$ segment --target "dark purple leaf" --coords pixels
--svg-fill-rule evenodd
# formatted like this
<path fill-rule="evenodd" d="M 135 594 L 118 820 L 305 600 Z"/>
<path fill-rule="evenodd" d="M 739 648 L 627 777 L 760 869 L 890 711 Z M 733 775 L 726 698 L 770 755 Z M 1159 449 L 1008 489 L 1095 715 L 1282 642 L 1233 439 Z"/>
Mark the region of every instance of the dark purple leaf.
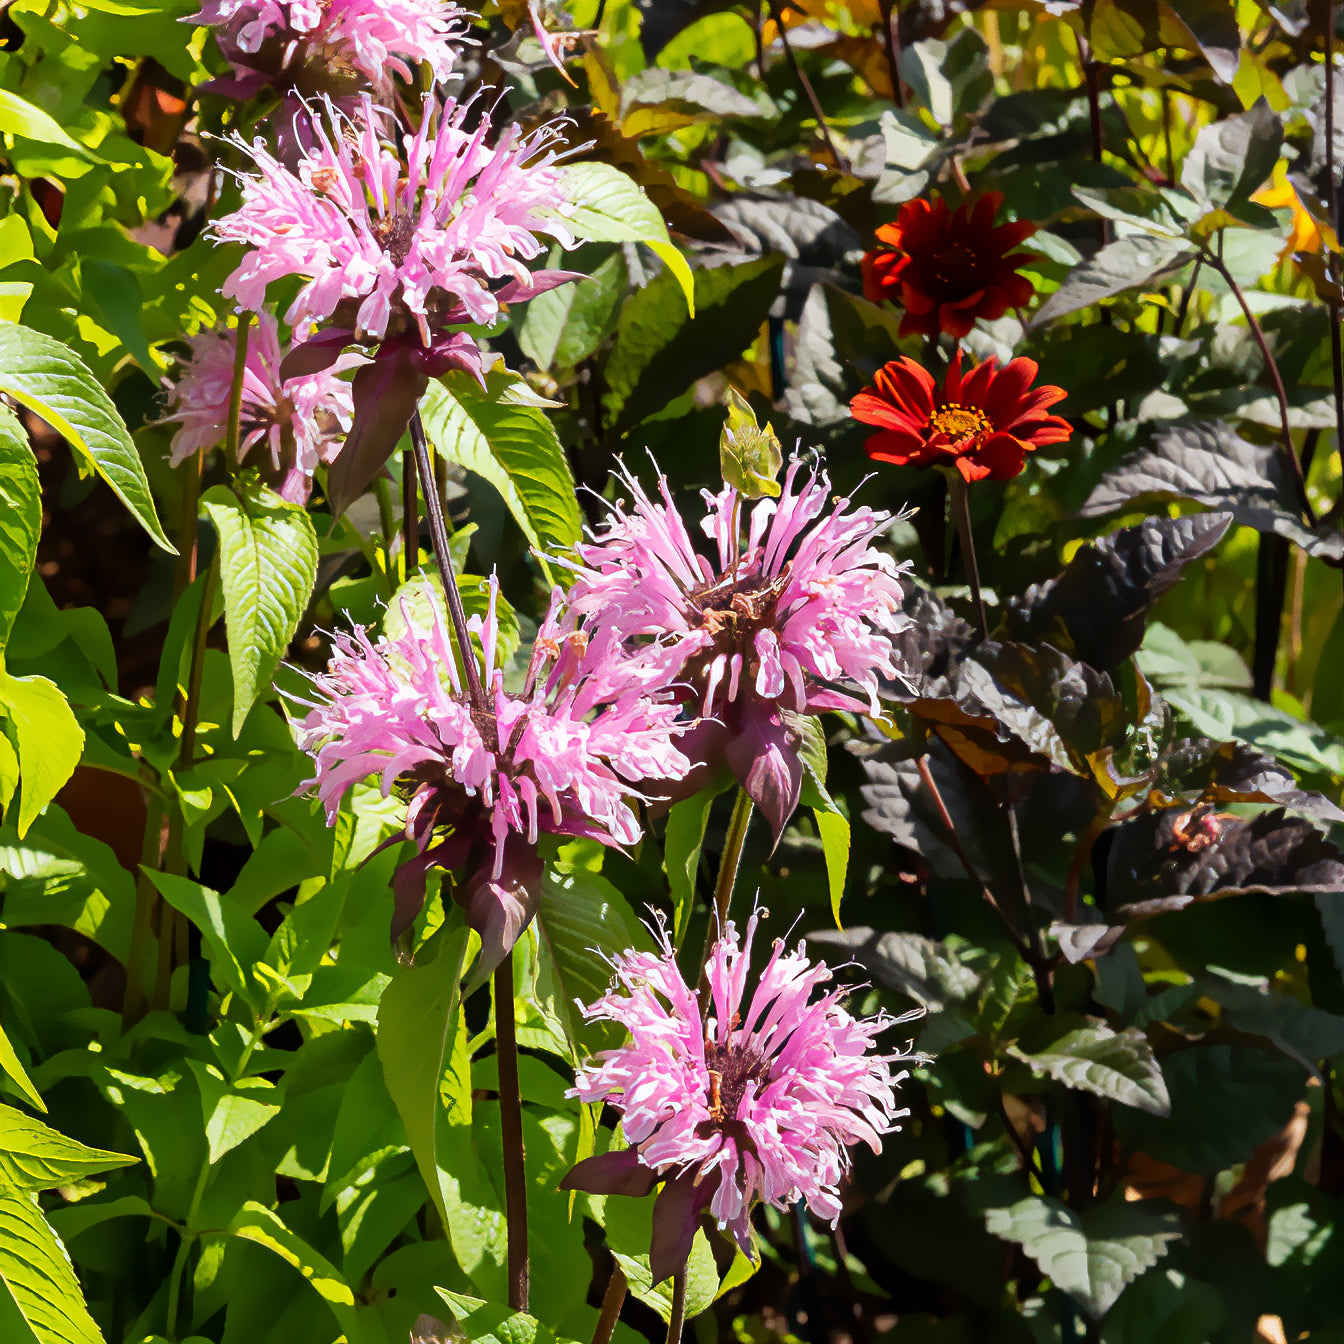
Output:
<path fill-rule="evenodd" d="M 640 1198 L 650 1193 L 658 1179 L 656 1173 L 641 1161 L 637 1148 L 628 1148 L 623 1150 L 592 1156 L 576 1164 L 560 1183 L 559 1188 L 564 1191 L 576 1190 L 598 1195 L 620 1195 Z"/>

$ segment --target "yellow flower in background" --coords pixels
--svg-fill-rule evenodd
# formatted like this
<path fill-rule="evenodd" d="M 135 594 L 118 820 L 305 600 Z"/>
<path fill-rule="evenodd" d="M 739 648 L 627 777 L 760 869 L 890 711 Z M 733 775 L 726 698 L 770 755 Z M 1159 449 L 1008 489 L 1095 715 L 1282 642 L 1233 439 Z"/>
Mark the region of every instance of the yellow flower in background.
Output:
<path fill-rule="evenodd" d="M 1252 201 L 1272 209 L 1288 208 L 1292 210 L 1292 220 L 1281 258 L 1287 258 L 1298 252 L 1317 253 L 1327 244 L 1331 251 L 1339 251 L 1339 245 L 1332 229 L 1321 226 L 1303 204 L 1295 188 L 1287 178 L 1285 166 L 1281 162 L 1276 168 L 1273 182 L 1252 195 Z"/>

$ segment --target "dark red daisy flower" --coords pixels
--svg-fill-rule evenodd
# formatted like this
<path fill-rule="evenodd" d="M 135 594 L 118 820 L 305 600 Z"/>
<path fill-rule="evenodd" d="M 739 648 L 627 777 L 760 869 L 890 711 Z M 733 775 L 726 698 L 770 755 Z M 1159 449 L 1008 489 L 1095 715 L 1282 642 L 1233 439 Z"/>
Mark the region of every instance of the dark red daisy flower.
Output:
<path fill-rule="evenodd" d="M 1027 451 L 1069 439 L 1071 431 L 1067 421 L 1046 411 L 1067 395 L 1062 388 L 1050 385 L 1030 388 L 1039 368 L 1030 358 L 1015 358 L 1000 369 L 993 358 L 974 366 L 963 375 L 959 350 L 939 389 L 932 375 L 907 357 L 887 363 L 876 375 L 874 387 L 859 393 L 850 404 L 855 419 L 880 429 L 866 441 L 866 451 L 872 459 L 902 465 L 954 467 L 967 482 L 984 479 L 1009 479 L 1021 471 Z"/>
<path fill-rule="evenodd" d="M 1017 270 L 1035 254 L 1012 252 L 1037 226 L 1026 222 L 993 223 L 1004 197 L 999 192 L 988 192 L 951 210 L 944 200 L 915 199 L 903 205 L 895 222 L 877 229 L 878 247 L 864 255 L 862 269 L 865 297 L 874 302 L 890 301 L 906 308 L 899 333 L 936 335 L 941 331 L 959 338 L 969 334 L 977 319 L 997 320 L 1010 308 L 1024 305 L 1033 297 L 1034 284 Z"/>

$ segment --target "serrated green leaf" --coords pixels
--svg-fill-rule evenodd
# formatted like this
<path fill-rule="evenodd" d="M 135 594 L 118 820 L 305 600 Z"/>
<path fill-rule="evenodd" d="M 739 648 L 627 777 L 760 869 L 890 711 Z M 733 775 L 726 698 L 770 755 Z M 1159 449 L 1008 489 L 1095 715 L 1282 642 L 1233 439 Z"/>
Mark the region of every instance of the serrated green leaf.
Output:
<path fill-rule="evenodd" d="M 61 1134 L 44 1123 L 10 1106 L 0 1104 L 0 1188 L 33 1192 L 57 1188 L 110 1169 L 133 1164 L 138 1160 L 123 1154 L 92 1148 Z"/>
<path fill-rule="evenodd" d="M 573 211 L 564 217 L 566 225 L 578 240 L 596 242 L 642 242 L 649 246 L 668 266 L 681 290 L 690 313 L 694 315 L 696 298 L 694 277 L 683 255 L 672 244 L 662 217 L 657 208 L 635 181 L 613 165 L 597 162 L 564 165 L 561 169 L 561 192 L 573 205 Z"/>
<path fill-rule="evenodd" d="M 42 505 L 37 463 L 15 416 L 5 406 L 0 406 L 0 652 L 2 656 L 15 619 L 23 603 L 35 559 L 41 527 Z"/>
<path fill-rule="evenodd" d="M 249 1199 L 226 1229 L 229 1234 L 251 1241 L 268 1249 L 294 1268 L 328 1305 L 339 1326 L 352 1344 L 367 1338 L 367 1333 L 361 1327 L 352 1290 L 335 1267 L 288 1227 L 275 1212 Z"/>
<path fill-rule="evenodd" d="M 65 696 L 55 684 L 41 676 L 13 677 L 0 666 L 0 708 L 10 720 L 16 739 L 20 786 L 20 803 L 16 829 L 22 839 L 32 822 L 70 778 L 82 754 L 85 736 Z"/>
<path fill-rule="evenodd" d="M 565 551 L 581 537 L 582 523 L 573 476 L 552 424 L 541 407 L 507 400 L 512 376 L 496 373 L 489 375 L 487 392 L 466 375 L 449 375 L 439 382 L 431 382 L 419 405 L 427 436 L 443 458 L 483 477 L 497 489 L 531 545 L 543 552 Z"/>
<path fill-rule="evenodd" d="M 0 1187 L 0 1289 L 7 1289 L 21 1317 L 38 1344 L 104 1344 L 103 1337 L 88 1311 L 66 1249 L 44 1218 L 32 1193 Z"/>
<path fill-rule="evenodd" d="M 1068 1025 L 1068 1029 L 1041 1048 L 1024 1049 L 1019 1045 L 1009 1046 L 1008 1053 L 1028 1064 L 1036 1073 L 1056 1079 L 1067 1086 L 1119 1102 L 1156 1116 L 1169 1116 L 1172 1107 L 1162 1072 L 1143 1033 L 1131 1029 L 1118 1033 L 1103 1023 L 1086 1021 L 1074 1013 L 1051 1019 L 1052 1026 Z"/>
<path fill-rule="evenodd" d="M 47 1108 L 41 1097 L 33 1085 L 2 1025 L 0 1025 L 0 1071 L 10 1078 L 35 1108 L 45 1113 Z"/>
<path fill-rule="evenodd" d="M 520 348 L 542 369 L 569 368 L 591 355 L 614 327 L 618 308 L 628 283 L 628 271 L 623 253 L 617 250 L 593 268 L 590 275 L 539 294 L 528 302 L 517 330 Z M 551 258 L 551 265 L 562 264 L 558 250 Z"/>
<path fill-rule="evenodd" d="M 269 682 L 293 638 L 317 580 L 318 543 L 312 521 L 302 505 L 288 503 L 264 486 L 250 486 L 241 497 L 220 484 L 204 493 L 200 502 L 219 536 L 219 559 L 234 690 L 232 733 L 236 739 L 252 707 Z"/>
<path fill-rule="evenodd" d="M 561 872 L 549 867 L 542 881 L 536 924 L 540 947 L 538 990 L 539 1003 L 557 1020 L 577 1059 L 587 1053 L 578 1042 L 582 1020 L 576 1004 L 591 1004 L 606 991 L 611 970 L 603 955 L 612 956 L 634 949 L 651 949 L 652 940 L 623 895 L 603 876 L 585 871 Z M 589 1040 L 602 1029 L 589 1027 L 584 1035 Z"/>
<path fill-rule="evenodd" d="M 424 1182 L 442 1219 L 449 1226 L 444 1187 L 437 1150 L 436 1125 L 440 1109 L 440 1084 L 445 1058 L 460 1005 L 461 980 L 472 939 L 470 930 L 460 924 L 441 928 L 421 952 L 415 965 L 401 970 L 383 992 L 377 1019 L 377 1051 L 387 1089 L 405 1126 L 406 1137 Z"/>
<path fill-rule="evenodd" d="M 160 547 L 172 554 L 177 554 L 163 531 L 156 512 L 145 471 L 133 442 L 111 399 L 83 362 L 64 344 L 40 332 L 12 323 L 0 323 L 0 390 L 14 398 L 58 431 L 106 482 Z"/>
<path fill-rule="evenodd" d="M 551 1344 L 555 1337 L 551 1330 L 526 1313 L 513 1311 L 505 1306 L 440 1288 L 434 1289 L 451 1310 L 454 1318 L 471 1344 Z"/>
<path fill-rule="evenodd" d="M 1133 1203 L 1090 1208 L 1082 1217 L 1057 1200 L 1032 1196 L 1005 1208 L 991 1208 L 985 1211 L 986 1228 L 994 1235 L 1020 1245 L 1051 1281 L 1093 1319 L 1100 1319 L 1116 1301 L 1126 1284 L 1159 1261 L 1182 1232 L 1177 1216 L 1154 1214 Z"/>

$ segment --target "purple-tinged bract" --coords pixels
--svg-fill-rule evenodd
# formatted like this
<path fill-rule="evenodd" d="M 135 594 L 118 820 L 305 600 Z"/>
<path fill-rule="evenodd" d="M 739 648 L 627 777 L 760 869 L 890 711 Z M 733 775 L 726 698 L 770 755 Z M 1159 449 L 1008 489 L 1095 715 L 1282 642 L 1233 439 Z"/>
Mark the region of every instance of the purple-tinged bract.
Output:
<path fill-rule="evenodd" d="M 497 590 L 492 579 L 487 613 L 467 622 L 483 648 L 485 705 L 472 705 L 439 602 L 430 596 L 421 612 L 402 602 L 403 633 L 373 641 L 362 628 L 337 636 L 329 668 L 315 678 L 316 696 L 299 728 L 299 744 L 315 758 L 317 792 L 333 823 L 343 795 L 357 782 L 376 775 L 385 797 L 396 787 L 408 800 L 405 833 L 420 852 L 397 872 L 394 936 L 410 924 L 423 901 L 425 872 L 434 865 L 466 873 L 456 889 L 471 924 L 481 933 L 486 967 L 501 959 L 533 916 L 541 870 L 536 846 L 541 833 L 589 837 L 607 845 L 633 845 L 642 835 L 636 809 L 643 780 L 684 776 L 689 764 L 675 744 L 677 709 L 667 696 L 649 695 L 640 670 L 621 657 L 610 635 L 592 642 L 563 618 L 558 591 L 537 637 L 525 682 L 517 694 L 507 692 L 498 662 Z"/>
<path fill-rule="evenodd" d="M 634 500 L 628 511 L 617 503 L 599 535 L 579 548 L 581 565 L 569 599 L 595 630 L 610 630 L 648 661 L 663 684 L 679 685 L 703 719 L 686 750 L 702 759 L 724 758 L 779 834 L 797 803 L 803 776 L 796 716 L 835 708 L 877 715 L 879 681 L 898 676 L 891 638 L 910 623 L 901 610 L 900 572 L 908 568 L 874 546 L 892 516 L 831 498 L 828 476 L 793 460 L 779 497 L 751 504 L 744 521 L 743 499 L 732 485 L 704 497 L 709 508 L 699 527 L 713 542 L 712 556 L 698 550 L 662 476 L 656 501 L 627 473 L 623 479 Z"/>
<path fill-rule="evenodd" d="M 286 378 L 281 376 L 282 352 L 276 320 L 262 311 L 248 329 L 240 402 L 238 456 L 241 465 L 257 446 L 267 456 L 260 464 L 263 475 L 287 501 L 302 502 L 308 498 L 315 466 L 335 460 L 352 420 L 351 384 L 337 375 L 340 370 L 363 361 L 356 355 L 345 355 L 332 369 Z M 194 453 L 219 446 L 226 441 L 239 329 L 231 328 L 203 333 L 191 339 L 192 354 L 170 391 L 167 421 L 178 426 L 171 443 L 171 463 L 176 465 Z"/>
<path fill-rule="evenodd" d="M 891 1071 L 899 1056 L 877 1054 L 874 1039 L 893 1020 L 883 1015 L 857 1020 L 843 1007 L 844 988 L 812 995 L 832 978 L 829 969 L 776 941 L 767 965 L 748 992 L 751 945 L 760 915 L 752 914 L 743 944 L 731 922 L 711 951 L 704 975 L 710 994 L 707 1008 L 684 981 L 664 930 L 661 952 L 629 952 L 616 959 L 613 987 L 585 1015 L 625 1027 L 630 1040 L 578 1069 L 574 1094 L 585 1102 L 606 1102 L 618 1109 L 628 1148 L 587 1159 L 571 1170 L 561 1187 L 601 1194 L 645 1195 L 660 1181 L 665 1182 L 655 1205 L 651 1266 L 655 1283 L 684 1266 L 700 1218 L 706 1212 L 729 1230 L 745 1253 L 751 1254 L 750 1212 L 758 1200 L 783 1209 L 802 1199 L 813 1213 L 834 1225 L 841 1210 L 840 1185 L 849 1167 L 848 1148 L 861 1141 L 877 1152 L 885 1135 L 907 1111 L 896 1109 L 895 1088 L 906 1074 Z"/>

